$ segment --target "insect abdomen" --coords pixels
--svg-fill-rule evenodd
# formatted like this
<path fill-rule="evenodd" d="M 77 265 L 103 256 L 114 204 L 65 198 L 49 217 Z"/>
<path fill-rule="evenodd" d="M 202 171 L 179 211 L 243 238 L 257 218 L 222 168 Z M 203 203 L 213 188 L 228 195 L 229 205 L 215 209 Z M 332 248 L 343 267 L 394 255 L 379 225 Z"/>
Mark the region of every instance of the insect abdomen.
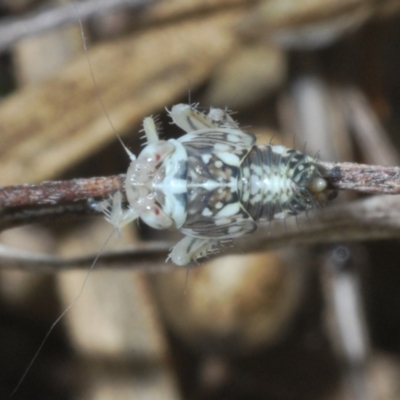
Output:
<path fill-rule="evenodd" d="M 281 219 L 291 215 L 296 215 L 311 208 L 315 208 L 318 202 L 313 195 L 312 190 L 314 182 L 321 178 L 312 158 L 293 149 L 288 149 L 282 146 L 265 145 L 267 146 L 254 146 L 242 163 L 240 170 L 239 191 L 242 205 L 256 222 L 269 221 L 276 219 Z"/>

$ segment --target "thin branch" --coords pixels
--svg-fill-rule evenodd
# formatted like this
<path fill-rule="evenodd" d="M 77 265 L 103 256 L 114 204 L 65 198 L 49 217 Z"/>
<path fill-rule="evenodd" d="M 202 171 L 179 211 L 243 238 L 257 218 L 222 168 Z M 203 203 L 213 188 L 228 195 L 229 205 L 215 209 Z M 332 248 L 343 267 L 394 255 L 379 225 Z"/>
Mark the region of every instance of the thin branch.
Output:
<path fill-rule="evenodd" d="M 76 179 L 68 181 L 50 181 L 39 184 L 28 184 L 4 187 L 0 187 L 0 231 L 22 225 L 36 223 L 53 222 L 57 219 L 69 219 L 72 217 L 77 217 L 98 214 L 91 206 L 90 200 L 95 198 L 103 199 L 119 190 L 123 192 L 123 183 L 126 175 L 81 179 Z"/>
<path fill-rule="evenodd" d="M 76 2 L 76 6 L 72 3 L 39 10 L 34 13 L 16 18 L 11 18 L 0 20 L 0 51 L 4 50 L 12 46 L 16 42 L 22 38 L 71 23 L 75 23 L 79 20 L 83 21 L 95 15 L 103 14 L 114 9 L 125 8 L 137 9 L 153 3 L 157 0 L 85 0 L 87 1 Z"/>
<path fill-rule="evenodd" d="M 25 207 L 19 208 L 20 207 L 8 208 L 0 211 L 0 231 L 24 225 L 38 223 L 54 223 L 55 221 L 64 220 L 70 221 L 74 218 L 81 218 L 85 216 L 91 216 L 100 214 L 91 205 L 91 201 L 82 201 L 80 202 L 50 206 Z"/>
<path fill-rule="evenodd" d="M 285 246 L 310 244 L 309 245 L 343 242 L 385 239 L 400 237 L 400 197 L 383 195 L 364 199 L 350 203 L 326 207 L 309 215 L 303 215 L 297 218 L 297 223 L 294 218 L 288 218 L 285 224 L 279 221 L 268 227 L 258 229 L 254 234 L 245 236 L 240 240 L 245 251 L 260 251 Z"/>
<path fill-rule="evenodd" d="M 368 165 L 352 163 L 333 163 L 320 161 L 318 164 L 332 187 L 338 190 L 349 190 L 361 193 L 376 194 L 400 194 L 400 167 L 389 167 Z"/>
<path fill-rule="evenodd" d="M 48 181 L 38 184 L 26 184 L 14 186 L 0 187 L 0 207 L 19 207 L 49 205 L 54 205 L 85 200 L 92 198 L 106 197 L 115 192 L 123 189 L 123 183 L 126 176 L 121 174 L 116 176 L 90 178 L 84 179 L 75 179 L 67 181 Z"/>
<path fill-rule="evenodd" d="M 237 253 L 266 250 L 283 246 L 305 244 L 319 244 L 338 241 L 356 241 L 400 237 L 400 196 L 376 196 L 349 204 L 344 204 L 334 207 L 330 206 L 306 216 L 301 216 L 297 219 L 289 218 L 285 224 L 278 222 L 274 223 L 271 228 L 261 228 L 255 233 L 237 241 L 229 252 Z M 41 184 L 12 186 L 0 188 L 0 206 L 2 210 L 0 217 L 0 229 L 35 222 L 42 222 L 47 219 L 64 218 L 74 215 L 87 215 L 95 213 L 87 201 L 92 198 L 104 198 L 116 191 L 123 189 L 124 175 L 117 176 L 47 182 Z M 340 190 L 352 190 L 364 193 L 381 194 L 400 194 L 400 167 L 385 167 L 346 163 L 335 163 L 319 162 L 319 167 L 332 188 Z M 99 266 L 111 266 L 124 267 L 128 264 L 140 268 L 164 268 L 166 255 L 172 243 L 162 242 L 141 245 L 122 252 L 102 255 Z M 74 267 L 87 267 L 93 259 L 93 255 L 68 259 L 55 258 L 42 255 L 22 254 L 19 250 L 10 253 L 6 248 L 0 248 L 0 261 L 7 261 L 4 265 L 20 269 L 47 270 L 57 270 Z"/>
<path fill-rule="evenodd" d="M 360 200 L 349 204 L 343 204 L 336 206 L 329 206 L 308 216 L 303 215 L 297 219 L 293 218 L 288 218 L 285 223 L 277 221 L 270 226 L 261 227 L 254 233 L 245 236 L 239 240 L 235 240 L 232 245 L 218 255 L 265 251 L 285 246 L 310 245 L 324 245 L 328 243 L 396 238 L 400 238 L 400 196 L 375 196 L 374 197 Z M 139 243 L 117 252 L 106 252 L 100 257 L 96 268 L 132 268 L 158 271 L 167 268 L 177 268 L 170 262 L 166 264 L 165 260 L 169 249 L 173 243 L 163 241 Z M 64 269 L 89 267 L 93 261 L 95 253 L 81 257 L 65 258 L 53 257 L 41 254 L 27 253 L 0 246 L 0 268 L 13 268 L 40 272 L 47 271 L 57 272 Z"/>
<path fill-rule="evenodd" d="M 28 184 L 4 187 L 0 187 L 0 208 L 7 208 L 36 206 L 55 206 L 68 203 L 75 203 L 79 201 L 86 201 L 92 198 L 104 198 L 119 190 L 123 191 L 124 174 L 112 176 L 70 180 L 66 181 L 50 181 L 37 184 Z M 400 167 L 393 167 L 375 166 L 352 163 L 332 163 L 319 161 L 318 164 L 324 176 L 332 188 L 339 190 L 351 190 L 356 192 L 374 194 L 400 194 Z"/>
<path fill-rule="evenodd" d="M 18 249 L 14 249 L 0 244 L 0 264 L 2 268 L 24 270 L 31 272 L 56 272 L 80 268 L 85 269 L 91 265 L 97 254 L 93 253 L 78 257 L 73 257 L 65 258 L 39 253 L 34 253 Z M 143 242 L 133 245 L 125 251 L 120 251 L 116 252 L 110 251 L 101 255 L 96 264 L 96 269 L 115 267 L 119 268 L 140 269 L 150 270 L 155 269 L 159 270 L 164 265 L 169 248 L 174 244 L 163 242 Z"/>

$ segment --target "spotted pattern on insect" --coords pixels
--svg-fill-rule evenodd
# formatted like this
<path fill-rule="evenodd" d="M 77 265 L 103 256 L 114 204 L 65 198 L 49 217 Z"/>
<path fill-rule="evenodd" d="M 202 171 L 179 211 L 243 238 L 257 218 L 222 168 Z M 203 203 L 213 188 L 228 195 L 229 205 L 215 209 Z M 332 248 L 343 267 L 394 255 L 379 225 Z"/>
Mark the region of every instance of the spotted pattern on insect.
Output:
<path fill-rule="evenodd" d="M 129 208 L 123 209 L 121 192 L 116 193 L 111 201 L 102 201 L 99 208 L 106 214 L 106 218 L 118 230 L 139 217 L 147 224 L 156 229 L 179 229 L 185 236 L 172 250 L 168 258 L 178 265 L 184 265 L 218 251 L 222 241 L 255 231 L 257 224 L 296 215 L 300 213 L 320 206 L 327 191 L 327 183 L 319 172 L 314 159 L 296 150 L 276 145 L 256 145 L 256 137 L 251 133 L 242 131 L 227 111 L 212 108 L 206 116 L 191 105 L 180 104 L 172 107 L 169 114 L 175 124 L 188 133 L 178 139 L 159 140 L 155 118 L 149 117 L 144 119 L 143 126 L 148 144 L 137 157 L 126 149 L 131 161 L 126 177 L 125 188 Z"/>

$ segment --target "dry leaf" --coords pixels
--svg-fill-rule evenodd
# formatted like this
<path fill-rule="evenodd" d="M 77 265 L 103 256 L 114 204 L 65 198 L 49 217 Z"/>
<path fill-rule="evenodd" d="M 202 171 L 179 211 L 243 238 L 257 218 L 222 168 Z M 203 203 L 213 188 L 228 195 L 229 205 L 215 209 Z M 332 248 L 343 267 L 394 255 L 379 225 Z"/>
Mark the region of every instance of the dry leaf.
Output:
<path fill-rule="evenodd" d="M 143 117 L 172 102 L 178 96 L 186 92 L 189 85 L 195 87 L 207 78 L 214 67 L 236 45 L 231 29 L 241 14 L 236 11 L 222 13 L 205 18 L 153 29 L 113 42 L 102 44 L 88 51 L 101 96 L 116 130 L 122 132 L 139 123 Z M 86 56 L 83 55 L 68 67 L 56 78 L 41 86 L 31 86 L 16 93 L 0 104 L 0 150 L 1 185 L 32 182 L 50 179 L 108 142 L 115 140 L 115 135 L 99 104 L 89 72 Z"/>

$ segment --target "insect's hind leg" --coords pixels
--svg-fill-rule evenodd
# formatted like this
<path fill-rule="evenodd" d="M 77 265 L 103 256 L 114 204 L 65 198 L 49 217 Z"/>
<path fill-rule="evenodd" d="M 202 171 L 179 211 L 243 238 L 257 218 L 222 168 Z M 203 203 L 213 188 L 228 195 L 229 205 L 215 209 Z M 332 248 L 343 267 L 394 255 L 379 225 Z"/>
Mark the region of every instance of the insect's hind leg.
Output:
<path fill-rule="evenodd" d="M 217 128 L 230 128 L 239 129 L 238 125 L 231 117 L 227 111 L 215 108 L 211 108 L 207 115 L 199 111 L 193 106 L 186 104 L 179 104 L 173 106 L 171 110 L 168 112 L 174 124 L 175 124 L 188 133 L 202 129 Z"/>
<path fill-rule="evenodd" d="M 207 118 L 211 120 L 212 121 L 214 126 L 221 128 L 227 128 L 240 129 L 238 123 L 235 121 L 233 119 L 230 115 L 229 111 L 216 108 L 210 108 L 210 110 L 208 114 L 207 113 Z"/>
<path fill-rule="evenodd" d="M 174 246 L 169 255 L 167 261 L 171 259 L 174 264 L 182 266 L 187 265 L 196 260 L 208 256 L 206 255 L 212 254 L 218 251 L 220 241 L 213 239 L 203 239 L 186 236 Z"/>

